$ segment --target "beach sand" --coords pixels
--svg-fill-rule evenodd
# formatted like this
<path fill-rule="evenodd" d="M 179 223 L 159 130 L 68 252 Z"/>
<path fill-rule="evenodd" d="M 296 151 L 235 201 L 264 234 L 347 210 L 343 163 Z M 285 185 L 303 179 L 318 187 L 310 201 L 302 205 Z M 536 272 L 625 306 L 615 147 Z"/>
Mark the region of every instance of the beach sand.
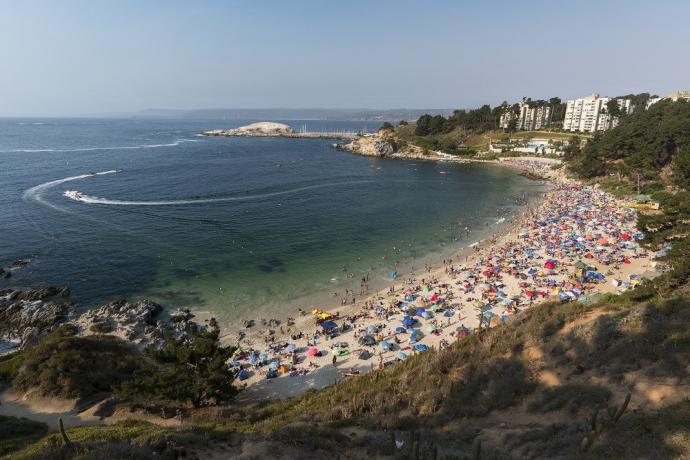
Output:
<path fill-rule="evenodd" d="M 477 329 L 482 316 L 484 326 L 497 324 L 516 313 L 544 300 L 558 300 L 557 292 L 576 292 L 581 300 L 596 293 L 615 293 L 631 287 L 631 276 L 655 272 L 647 252 L 635 245 L 631 236 L 637 233 L 634 216 L 623 210 L 621 203 L 600 191 L 567 180 L 560 171 L 550 169 L 554 162 L 530 158 L 511 158 L 500 163 L 552 180 L 555 188 L 508 224 L 504 233 L 462 250 L 436 267 L 390 282 L 395 291 L 384 289 L 353 304 L 327 309 L 342 332 L 332 339 L 321 333 L 315 317 L 309 311 L 294 315 L 294 322 L 283 321 L 279 324 L 256 320 L 254 326 L 224 337 L 225 344 L 238 344 L 245 353 L 236 360 L 249 376 L 244 381 L 236 380 L 236 386 L 243 388 L 238 400 L 250 402 L 295 396 L 313 388 L 323 388 L 351 375 L 398 363 L 402 353 L 408 356 L 418 352 L 412 347 L 419 344 L 438 349 Z M 553 247 L 552 242 L 569 232 L 581 230 L 581 240 L 587 249 L 571 256 Z M 583 272 L 574 266 L 580 260 L 606 277 L 603 282 L 580 284 L 574 276 Z M 578 228 L 568 216 L 554 223 L 548 221 L 560 205 L 569 201 L 582 218 Z M 413 345 L 410 341 L 410 332 L 396 334 L 395 330 L 408 313 L 416 320 L 415 328 L 424 336 Z M 444 306 L 429 319 L 414 315 L 414 308 L 430 308 L 438 296 Z M 377 341 L 386 340 L 392 348 L 386 351 L 381 345 L 365 346 L 358 344 L 358 337 L 371 334 Z M 265 366 L 252 365 L 248 358 L 250 354 L 262 355 Z M 269 379 L 265 376 L 271 364 L 284 374 Z M 317 348 L 324 356 L 306 356 L 309 348 Z M 554 270 L 544 268 L 547 260 L 554 260 Z M 500 267 L 499 273 L 486 272 L 489 266 Z M 360 350 L 368 350 L 368 359 L 360 359 Z M 333 364 L 333 349 L 342 350 Z M 537 271 L 534 277 L 526 276 L 529 268 Z M 526 248 L 533 253 L 531 258 L 523 256 Z M 405 301 L 406 293 L 411 293 L 415 300 Z M 628 244 L 632 249 L 619 248 L 618 243 Z M 624 285 L 614 286 L 611 280 L 620 280 Z M 608 257 L 614 259 L 607 265 L 602 262 Z M 402 311 L 399 306 L 409 305 L 408 311 Z M 518 267 L 509 267 L 509 262 L 517 262 Z M 514 269 L 521 277 L 507 272 Z M 445 311 L 451 311 L 453 316 L 444 316 Z M 530 301 L 527 293 L 536 293 Z"/>

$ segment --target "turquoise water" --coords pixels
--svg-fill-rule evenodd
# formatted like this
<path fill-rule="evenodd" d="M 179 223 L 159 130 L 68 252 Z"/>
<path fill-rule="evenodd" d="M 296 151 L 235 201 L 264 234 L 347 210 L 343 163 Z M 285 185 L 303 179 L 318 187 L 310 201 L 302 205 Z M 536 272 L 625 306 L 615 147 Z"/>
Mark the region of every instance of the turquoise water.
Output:
<path fill-rule="evenodd" d="M 370 159 L 332 150 L 329 140 L 262 138 L 206 138 L 194 136 L 201 130 L 241 125 L 247 122 L 215 120 L 4 120 L 0 120 L 0 213 L 0 265 L 19 258 L 32 259 L 30 265 L 15 272 L 10 280 L 0 281 L 0 288 L 63 284 L 72 287 L 74 300 L 87 307 L 119 297 L 150 297 L 169 306 L 183 306 L 211 312 L 222 319 L 233 319 L 260 311 L 279 312 L 301 305 L 335 306 L 339 301 L 334 295 L 353 288 L 358 294 L 361 278 L 369 274 L 371 289 L 388 285 L 392 270 L 404 275 L 496 230 L 496 222 L 517 209 L 516 199 L 534 197 L 544 192 L 544 185 L 497 166 Z M 360 123 L 297 121 L 288 123 L 313 129 L 361 129 L 377 127 Z M 71 188 L 89 197 L 90 203 L 75 202 L 62 195 Z M 109 172 L 91 177 L 87 172 Z M 464 227 L 473 229 L 468 237 Z"/>

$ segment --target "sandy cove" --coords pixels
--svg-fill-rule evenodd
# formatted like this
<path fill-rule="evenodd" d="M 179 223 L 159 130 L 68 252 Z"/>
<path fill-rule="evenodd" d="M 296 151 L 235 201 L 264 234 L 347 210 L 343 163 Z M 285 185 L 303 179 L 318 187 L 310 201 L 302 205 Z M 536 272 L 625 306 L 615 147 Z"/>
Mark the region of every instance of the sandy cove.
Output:
<path fill-rule="evenodd" d="M 472 333 L 480 326 L 494 326 L 536 303 L 548 300 L 567 301 L 586 298 L 595 293 L 616 293 L 636 285 L 641 275 L 653 276 L 655 264 L 648 253 L 634 241 L 642 236 L 637 230 L 635 213 L 604 192 L 569 180 L 558 170 L 550 169 L 554 162 L 531 158 L 509 158 L 499 163 L 554 181 L 554 187 L 537 206 L 526 209 L 522 218 L 511 220 L 507 233 L 466 247 L 438 267 L 397 280 L 390 287 L 356 303 L 327 310 L 322 316 L 338 326 L 327 334 L 317 322 L 323 320 L 309 311 L 297 312 L 296 317 L 278 325 L 256 321 L 256 326 L 244 330 L 238 337 L 226 336 L 225 343 L 239 344 L 242 351 L 232 363 L 238 375 L 236 386 L 243 388 L 238 400 L 250 402 L 295 396 L 313 388 L 323 388 L 345 378 L 399 362 L 428 348 L 441 348 Z"/>

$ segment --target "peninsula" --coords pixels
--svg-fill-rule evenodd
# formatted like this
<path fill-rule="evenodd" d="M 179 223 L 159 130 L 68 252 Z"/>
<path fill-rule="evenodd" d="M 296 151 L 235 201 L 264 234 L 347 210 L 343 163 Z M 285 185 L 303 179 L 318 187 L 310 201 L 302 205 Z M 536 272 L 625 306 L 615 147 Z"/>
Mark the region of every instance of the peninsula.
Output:
<path fill-rule="evenodd" d="M 236 128 L 211 130 L 200 133 L 201 136 L 238 137 L 278 137 L 301 138 L 328 139 L 337 139 L 352 140 L 358 137 L 358 133 L 345 131 L 329 131 L 325 132 L 315 131 L 295 131 L 291 126 L 284 124 L 264 121 L 254 123 Z"/>

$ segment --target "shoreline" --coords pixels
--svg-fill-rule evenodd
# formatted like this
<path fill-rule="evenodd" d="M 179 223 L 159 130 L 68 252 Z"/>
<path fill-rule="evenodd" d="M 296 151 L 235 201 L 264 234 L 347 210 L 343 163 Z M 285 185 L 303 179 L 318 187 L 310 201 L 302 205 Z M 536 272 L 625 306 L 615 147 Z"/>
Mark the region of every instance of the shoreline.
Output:
<path fill-rule="evenodd" d="M 521 299 L 512 307 L 497 305 L 487 309 L 477 304 L 487 302 L 473 297 L 482 286 L 482 281 L 473 280 L 470 291 L 458 292 L 457 286 L 467 286 L 467 273 L 476 269 L 487 254 L 520 241 L 520 230 L 540 209 L 552 202 L 566 183 L 585 188 L 582 184 L 567 180 L 561 170 L 544 169 L 544 162 L 539 159 L 517 157 L 491 161 L 480 161 L 528 171 L 540 168 L 541 180 L 549 180 L 554 187 L 517 211 L 489 236 L 456 250 L 439 264 L 429 264 L 392 282 L 394 289 L 384 288 L 363 297 L 353 304 L 339 306 L 328 310 L 342 332 L 331 340 L 320 333 L 314 317 L 307 311 L 302 315 L 283 312 L 289 319 L 282 321 L 255 318 L 252 327 L 227 332 L 220 337 L 224 345 L 238 345 L 242 351 L 233 364 L 238 374 L 242 370 L 250 376 L 245 380 L 235 379 L 236 385 L 243 389 L 238 396 L 238 402 L 252 402 L 296 396 L 310 389 L 330 386 L 340 379 L 399 362 L 409 355 L 424 352 L 415 350 L 418 344 L 428 348 L 443 348 L 452 340 L 461 340 L 460 336 L 472 333 L 480 323 L 479 314 L 487 327 L 528 307 Z M 400 310 L 406 296 L 405 292 L 412 293 L 416 300 L 409 302 L 411 308 L 423 305 L 431 317 L 414 317 L 423 338 L 411 346 L 408 333 L 395 333 L 396 326 L 406 314 Z M 643 267 L 649 267 L 651 260 L 645 255 L 626 271 L 620 273 L 640 274 Z M 375 335 L 377 344 L 372 347 L 358 344 L 358 336 Z M 249 358 L 255 353 L 266 356 L 265 365 L 253 366 Z M 607 283 L 595 285 L 591 292 L 613 292 L 607 278 Z M 443 300 L 438 316 L 427 307 L 435 308 L 434 295 Z M 311 348 L 317 348 L 324 356 L 302 356 Z M 266 375 L 272 367 L 285 374 L 268 379 Z M 199 323 L 210 320 L 211 312 L 206 319 L 201 312 L 194 312 Z M 294 352 L 285 352 L 288 344 L 294 345 Z M 389 345 L 385 350 L 378 344 L 383 341 Z M 339 355 L 332 363 L 334 349 Z M 542 300 L 553 297 L 544 295 Z M 456 281 L 464 278 L 464 284 Z"/>
<path fill-rule="evenodd" d="M 344 319 L 352 323 L 352 328 L 334 338 L 330 341 L 318 333 L 305 336 L 303 331 L 318 328 L 309 312 L 284 326 L 263 325 L 269 328 L 240 333 L 237 342 L 227 341 L 248 349 L 271 349 L 271 345 L 294 344 L 297 352 L 281 355 L 280 348 L 269 358 L 269 362 L 283 363 L 287 358 L 314 348 L 326 347 L 327 354 L 319 358 L 302 359 L 314 364 L 306 374 L 301 375 L 296 372 L 269 379 L 264 374 L 266 368 L 260 367 L 243 383 L 236 381 L 245 390 L 240 393 L 239 401 L 254 402 L 267 399 L 280 399 L 298 395 L 309 389 L 326 387 L 343 378 L 395 363 L 400 360 L 392 350 L 381 350 L 377 347 L 371 350 L 369 359 L 354 358 L 367 347 L 357 345 L 357 332 L 367 334 L 371 326 L 375 326 L 377 342 L 398 340 L 403 334 L 394 333 L 394 324 L 406 315 L 395 308 L 392 299 L 405 291 L 406 280 L 395 280 L 395 290 L 383 289 L 368 296 L 360 302 L 331 309 L 324 312 L 333 316 L 337 323 Z M 426 291 L 454 299 L 451 279 L 458 279 L 458 272 L 448 273 L 449 266 L 458 265 L 465 266 L 473 264 L 495 250 L 520 241 L 520 229 L 525 226 L 525 221 L 533 220 L 540 208 L 549 204 L 564 184 L 583 188 L 587 187 L 578 182 L 567 179 L 561 171 L 549 168 L 558 161 L 516 157 L 490 162 L 534 173 L 546 163 L 549 169 L 538 171 L 540 180 L 550 180 L 554 187 L 523 210 L 523 218 L 510 219 L 502 236 L 485 238 L 456 252 L 446 264 L 429 268 L 417 277 L 432 281 L 433 288 Z M 479 325 L 478 313 L 483 315 L 484 326 L 494 326 L 496 318 L 506 317 L 494 311 L 502 308 L 485 309 L 456 303 L 451 316 L 441 318 L 442 327 L 435 318 L 432 324 L 438 333 L 426 335 L 420 342 L 431 348 L 443 348 L 448 341 L 457 339 L 454 333 L 445 331 L 459 326 L 470 333 Z M 635 276 L 647 271 L 652 259 L 645 255 L 636 259 L 634 264 L 618 269 L 609 276 Z M 331 364 L 331 349 L 339 349 L 330 343 L 342 343 L 347 336 L 347 353 L 339 357 Z M 608 282 L 590 286 L 586 294 L 616 291 Z M 510 315 L 539 302 L 554 299 L 552 295 L 544 295 L 540 300 L 516 307 Z M 413 272 L 409 281 L 420 283 Z M 397 347 L 409 353 L 410 347 Z M 487 320 L 485 311 L 492 313 Z"/>

